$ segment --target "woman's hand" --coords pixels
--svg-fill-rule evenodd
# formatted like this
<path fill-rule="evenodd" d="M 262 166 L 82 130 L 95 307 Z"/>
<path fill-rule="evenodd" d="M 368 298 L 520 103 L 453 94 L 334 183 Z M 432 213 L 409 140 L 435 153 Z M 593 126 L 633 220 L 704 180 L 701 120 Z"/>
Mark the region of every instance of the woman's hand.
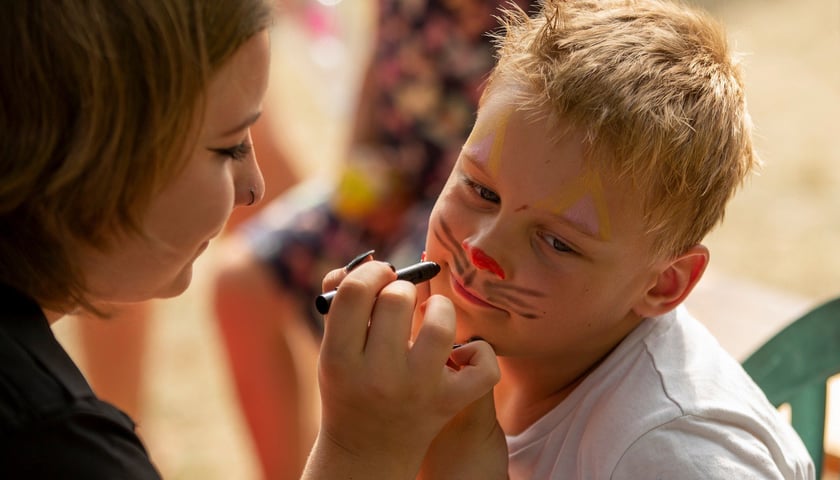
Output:
<path fill-rule="evenodd" d="M 505 435 L 497 420 L 493 392 L 490 391 L 457 414 L 443 429 L 434 440 L 427 452 L 418 479 L 429 480 L 464 479 L 503 480 L 508 478 L 508 453 Z M 453 368 L 460 368 L 459 365 L 469 365 L 475 350 L 489 345 L 482 341 L 476 341 L 457 348 L 452 352 L 451 361 Z"/>
<path fill-rule="evenodd" d="M 322 403 L 321 429 L 303 478 L 367 478 L 414 479 L 428 447 L 444 426 L 459 412 L 489 392 L 500 377 L 493 350 L 483 341 L 471 346 L 459 370 L 445 366 L 450 356 L 455 333 L 455 312 L 450 300 L 440 296 L 430 296 L 422 306 L 422 324 L 411 342 L 412 321 L 417 295 L 416 287 L 409 282 L 397 281 L 393 270 L 381 262 L 367 262 L 349 273 L 337 269 L 325 277 L 324 288 L 331 289 L 341 282 L 326 320 L 318 368 Z"/>
<path fill-rule="evenodd" d="M 436 480 L 473 478 L 487 480 L 508 478 L 508 454 L 505 436 L 497 420 L 493 393 L 492 389 L 456 415 L 443 429 L 435 439 L 426 454 L 418 479 Z M 453 349 L 447 364 L 452 368 L 457 370 L 469 367 L 472 362 L 471 357 L 480 349 L 492 348 L 485 342 L 480 340 L 471 342 Z M 422 299 L 429 298 L 429 283 L 424 283 L 417 286 L 418 296 Z M 418 330 L 422 323 L 421 308 L 415 312 L 414 330 Z"/>

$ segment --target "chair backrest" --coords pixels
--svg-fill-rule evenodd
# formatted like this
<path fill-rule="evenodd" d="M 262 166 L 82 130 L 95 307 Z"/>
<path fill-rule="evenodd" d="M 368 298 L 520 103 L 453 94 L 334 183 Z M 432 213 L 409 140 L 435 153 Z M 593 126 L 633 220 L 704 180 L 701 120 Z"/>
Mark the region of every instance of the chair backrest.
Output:
<path fill-rule="evenodd" d="M 790 405 L 792 425 L 802 439 L 815 464 L 817 477 L 821 479 L 824 454 L 824 438 L 826 410 L 827 379 L 840 372 L 840 296 L 813 309 L 797 319 L 769 340 L 743 362 L 743 367 L 765 393 L 771 403 L 777 407 L 786 403 Z"/>

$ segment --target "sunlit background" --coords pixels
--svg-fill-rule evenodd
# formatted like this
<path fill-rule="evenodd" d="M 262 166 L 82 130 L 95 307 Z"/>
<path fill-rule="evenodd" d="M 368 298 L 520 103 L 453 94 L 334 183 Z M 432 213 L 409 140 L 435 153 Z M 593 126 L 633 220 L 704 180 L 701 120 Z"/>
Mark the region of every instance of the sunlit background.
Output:
<path fill-rule="evenodd" d="M 803 309 L 840 293 L 840 127 L 840 0 L 709 0 L 692 2 L 706 7 L 726 24 L 733 47 L 743 53 L 750 107 L 756 127 L 756 143 L 765 164 L 761 174 L 751 179 L 732 203 L 723 225 L 706 242 L 712 251 L 712 266 L 690 307 L 722 337 L 722 344 L 741 357 L 764 338 L 748 334 L 759 329 L 765 336 Z M 214 261 L 213 246 L 196 265 L 194 284 L 182 298 L 155 303 L 155 311 L 141 431 L 165 479 L 258 479 L 254 457 L 237 408 L 206 292 Z M 287 145 L 301 174 L 329 178 L 345 144 L 349 120 L 372 30 L 369 3 L 364 0 L 312 0 L 306 16 L 282 17 L 273 36 L 274 61 L 267 108 L 283 112 L 282 121 L 274 125 L 276 135 Z M 59 338 L 77 355 L 72 321 L 58 324 Z M 840 455 L 840 421 L 829 433 L 829 449 Z"/>

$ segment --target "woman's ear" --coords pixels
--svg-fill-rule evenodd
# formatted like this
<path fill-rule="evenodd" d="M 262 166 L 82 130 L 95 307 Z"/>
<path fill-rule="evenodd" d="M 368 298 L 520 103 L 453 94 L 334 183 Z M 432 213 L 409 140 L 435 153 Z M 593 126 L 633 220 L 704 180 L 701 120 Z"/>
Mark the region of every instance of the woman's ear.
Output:
<path fill-rule="evenodd" d="M 688 296 L 704 273 L 709 260 L 709 250 L 704 246 L 699 244 L 690 248 L 684 253 L 667 263 L 663 269 L 657 275 L 654 283 L 646 292 L 634 309 L 635 313 L 644 318 L 657 316 L 665 313 L 675 308 Z"/>

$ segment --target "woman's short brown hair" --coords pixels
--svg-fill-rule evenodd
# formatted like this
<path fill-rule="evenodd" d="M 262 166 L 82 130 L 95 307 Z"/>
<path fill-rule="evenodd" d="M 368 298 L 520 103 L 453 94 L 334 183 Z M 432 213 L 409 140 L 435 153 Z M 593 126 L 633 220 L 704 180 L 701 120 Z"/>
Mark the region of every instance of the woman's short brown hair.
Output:
<path fill-rule="evenodd" d="M 187 137 L 203 104 L 203 95 L 211 75 L 249 38 L 271 26 L 272 6 L 268 0 L 87 0 L 55 2 L 27 1 L 3 2 L 0 11 L 0 130 L 3 136 L 0 146 L 0 281 L 26 293 L 48 308 L 65 308 L 79 303 L 86 305 L 83 274 L 76 265 L 71 245 L 88 245 L 107 250 L 116 232 L 136 230 L 151 197 L 183 168 Z"/>

